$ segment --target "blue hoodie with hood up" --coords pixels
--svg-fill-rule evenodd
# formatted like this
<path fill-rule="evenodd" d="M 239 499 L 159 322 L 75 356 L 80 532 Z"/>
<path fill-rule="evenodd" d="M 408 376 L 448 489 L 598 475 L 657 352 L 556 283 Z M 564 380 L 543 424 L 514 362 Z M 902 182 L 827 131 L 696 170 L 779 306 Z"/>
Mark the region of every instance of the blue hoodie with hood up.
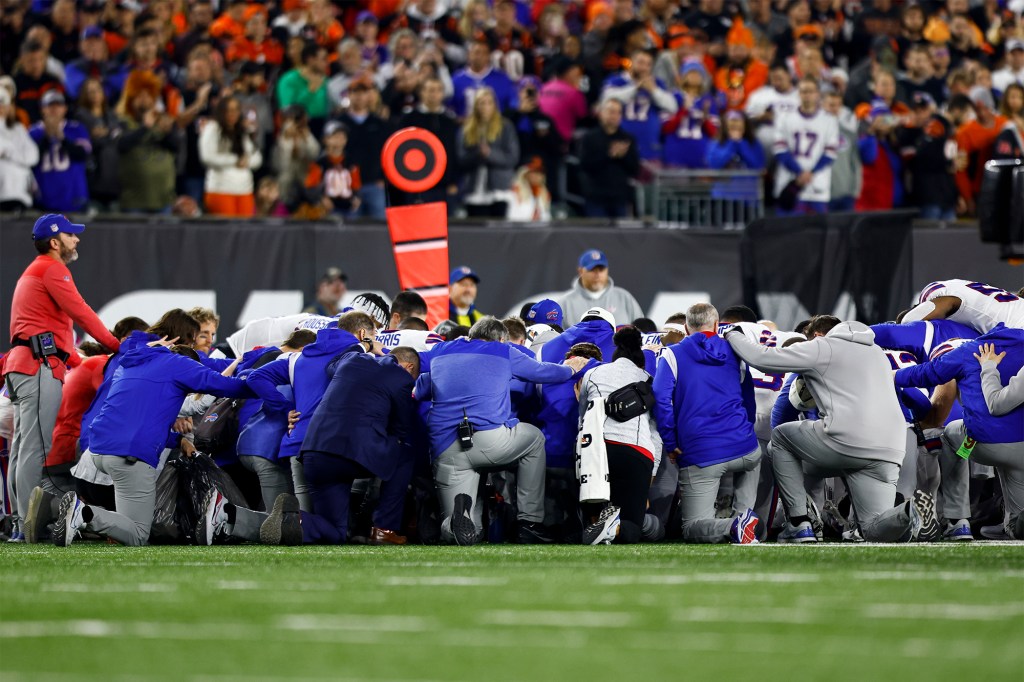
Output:
<path fill-rule="evenodd" d="M 107 398 L 90 428 L 90 449 L 94 454 L 134 457 L 155 468 L 167 441 L 170 430 L 188 393 L 197 392 L 229 397 L 249 398 L 253 394 L 242 380 L 224 376 L 188 358 L 176 354 L 161 346 L 150 347 L 143 344 L 126 352 L 113 378 Z"/>
<path fill-rule="evenodd" d="M 656 401 L 654 411 L 666 453 L 678 448 L 683 452 L 676 460 L 680 467 L 695 465 L 705 467 L 729 461 L 749 454 L 759 447 L 753 427 L 756 409 L 752 381 L 749 372 L 724 339 L 717 335 L 709 336 L 703 333 L 695 333 L 664 349 L 660 358 L 653 384 Z"/>
<path fill-rule="evenodd" d="M 361 352 L 363 348 L 353 334 L 335 327 L 317 330 L 317 341 L 304 347 L 294 365 L 294 380 L 290 379 L 289 365 L 291 357 L 283 356 L 249 373 L 247 380 L 251 388 L 263 401 L 263 411 L 285 413 L 292 409 L 300 411 L 300 417 L 293 430 L 282 437 L 278 459 L 299 455 L 304 437 L 314 413 L 322 398 L 333 375 L 333 369 L 328 368 L 338 356 L 347 351 Z M 295 403 L 293 405 L 277 387 L 291 385 Z"/>
<path fill-rule="evenodd" d="M 89 407 L 83 415 L 81 425 L 79 443 L 81 451 L 89 450 L 90 440 L 90 427 L 102 408 L 109 393 L 114 374 L 119 367 L 126 354 L 134 349 L 160 339 L 155 335 L 140 331 L 133 331 L 122 341 L 118 352 L 111 355 L 104 367 L 102 382 Z"/>

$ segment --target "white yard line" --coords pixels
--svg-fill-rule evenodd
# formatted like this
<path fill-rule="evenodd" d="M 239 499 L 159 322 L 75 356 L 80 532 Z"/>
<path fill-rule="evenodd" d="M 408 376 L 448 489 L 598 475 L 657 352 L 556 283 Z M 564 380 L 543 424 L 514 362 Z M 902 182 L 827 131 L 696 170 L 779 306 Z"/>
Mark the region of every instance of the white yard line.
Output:
<path fill-rule="evenodd" d="M 389 586 L 414 586 L 437 587 L 454 586 L 458 587 L 479 586 L 491 587 L 508 585 L 509 578 L 491 578 L 467 576 L 392 576 L 381 578 L 381 584 Z"/>
<path fill-rule="evenodd" d="M 863 607 L 863 617 L 877 619 L 935 620 L 940 621 L 972 621 L 987 622 L 995 620 L 1015 620 L 1024 615 L 1024 601 L 1004 604 L 980 605 L 958 604 L 900 604 L 890 603 L 868 604 Z"/>
<path fill-rule="evenodd" d="M 431 619 L 414 616 L 405 616 L 349 614 L 292 614 L 284 616 L 278 620 L 277 625 L 280 629 L 305 632 L 310 631 L 344 631 L 348 630 L 360 632 L 426 632 L 439 626 Z"/>
<path fill-rule="evenodd" d="M 524 610 L 495 610 L 482 612 L 479 616 L 479 622 L 488 625 L 533 626 L 572 628 L 618 628 L 627 626 L 634 621 L 634 614 L 626 612 L 588 611 Z"/>
<path fill-rule="evenodd" d="M 821 575 L 809 573 L 739 573 L 735 574 L 723 573 L 698 573 L 696 574 L 602 576 L 595 581 L 599 584 L 608 585 L 677 585 L 699 583 L 714 583 L 741 584 L 750 583 L 754 584 L 773 583 L 810 583 L 822 581 Z"/>

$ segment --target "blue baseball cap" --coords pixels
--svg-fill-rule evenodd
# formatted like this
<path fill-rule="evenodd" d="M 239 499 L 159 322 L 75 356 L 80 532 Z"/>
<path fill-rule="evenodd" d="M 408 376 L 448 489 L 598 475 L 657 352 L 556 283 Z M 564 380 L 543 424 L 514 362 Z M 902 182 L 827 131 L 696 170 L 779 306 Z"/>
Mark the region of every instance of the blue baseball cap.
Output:
<path fill-rule="evenodd" d="M 35 222 L 32 233 L 33 240 L 47 239 L 56 236 L 60 233 L 78 234 L 84 231 L 86 225 L 71 223 L 64 215 L 58 214 L 47 214 L 42 216 Z"/>
<path fill-rule="evenodd" d="M 586 251 L 580 257 L 578 266 L 588 271 L 600 266 L 608 267 L 608 260 L 604 252 L 595 249 Z"/>
<path fill-rule="evenodd" d="M 473 279 L 476 283 L 480 283 L 480 278 L 470 267 L 462 265 L 457 267 L 450 272 L 449 285 L 453 284 L 467 277 Z"/>
<path fill-rule="evenodd" d="M 527 321 L 536 324 L 554 324 L 561 327 L 563 319 L 563 312 L 560 305 L 556 302 L 550 299 L 544 299 L 534 304 L 530 309 L 527 315 Z"/>

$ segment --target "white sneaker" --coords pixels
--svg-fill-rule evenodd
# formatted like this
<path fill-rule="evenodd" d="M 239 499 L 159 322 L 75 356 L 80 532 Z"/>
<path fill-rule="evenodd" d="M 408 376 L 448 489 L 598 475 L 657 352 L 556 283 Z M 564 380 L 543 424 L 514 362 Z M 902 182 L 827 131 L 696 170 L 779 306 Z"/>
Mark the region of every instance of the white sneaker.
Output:
<path fill-rule="evenodd" d="M 69 547 L 85 523 L 83 516 L 84 505 L 79 499 L 75 492 L 67 492 L 63 497 L 60 504 L 57 520 L 54 527 L 53 540 L 56 546 Z"/>
<path fill-rule="evenodd" d="M 963 519 L 954 523 L 947 521 L 942 534 L 942 539 L 950 541 L 973 541 L 974 538 L 969 525 L 967 521 Z"/>
<path fill-rule="evenodd" d="M 593 545 L 604 544 L 610 544 L 617 537 L 620 526 L 620 508 L 616 506 L 608 506 L 600 514 L 597 521 L 586 528 L 583 534 L 583 544 Z"/>
<path fill-rule="evenodd" d="M 215 487 L 208 493 L 203 506 L 203 514 L 198 521 L 195 532 L 195 543 L 201 545 L 212 545 L 215 537 L 223 533 L 229 520 L 225 508 L 227 500 Z"/>
<path fill-rule="evenodd" d="M 777 538 L 777 542 L 782 544 L 791 543 L 810 543 L 817 542 L 818 540 L 810 522 L 802 522 L 795 526 L 787 522 L 783 530 Z"/>

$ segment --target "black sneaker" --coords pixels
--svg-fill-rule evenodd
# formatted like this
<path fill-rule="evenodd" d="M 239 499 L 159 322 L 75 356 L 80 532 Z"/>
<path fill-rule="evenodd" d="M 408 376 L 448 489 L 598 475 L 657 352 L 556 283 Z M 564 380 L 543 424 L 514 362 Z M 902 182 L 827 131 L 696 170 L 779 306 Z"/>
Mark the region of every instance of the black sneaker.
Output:
<path fill-rule="evenodd" d="M 455 499 L 453 513 L 450 522 L 456 545 L 464 546 L 475 545 L 478 540 L 477 529 L 471 515 L 473 500 L 468 494 L 458 494 Z"/>
<path fill-rule="evenodd" d="M 937 520 L 934 500 L 931 495 L 926 492 L 918 490 L 914 494 L 911 505 L 918 518 L 919 528 L 913 538 L 918 542 L 933 542 L 939 540 L 941 536 L 941 529 Z M 912 516 L 912 525 L 918 525 L 915 521 Z"/>
<path fill-rule="evenodd" d="M 26 543 L 32 544 L 38 543 L 41 537 L 46 534 L 47 525 L 55 520 L 51 510 L 51 503 L 55 496 L 37 486 L 31 492 L 26 517 L 22 525 Z"/>
<path fill-rule="evenodd" d="M 303 543 L 300 506 L 296 496 L 286 493 L 281 493 L 276 499 L 270 514 L 260 527 L 259 537 L 262 544 L 271 545 L 297 546 Z"/>
<path fill-rule="evenodd" d="M 609 504 L 601 513 L 596 521 L 584 530 L 582 543 L 588 545 L 611 544 L 618 534 L 620 526 L 620 508 Z"/>
<path fill-rule="evenodd" d="M 519 540 L 520 544 L 553 544 L 554 538 L 550 536 L 542 523 L 532 522 L 519 522 Z"/>

